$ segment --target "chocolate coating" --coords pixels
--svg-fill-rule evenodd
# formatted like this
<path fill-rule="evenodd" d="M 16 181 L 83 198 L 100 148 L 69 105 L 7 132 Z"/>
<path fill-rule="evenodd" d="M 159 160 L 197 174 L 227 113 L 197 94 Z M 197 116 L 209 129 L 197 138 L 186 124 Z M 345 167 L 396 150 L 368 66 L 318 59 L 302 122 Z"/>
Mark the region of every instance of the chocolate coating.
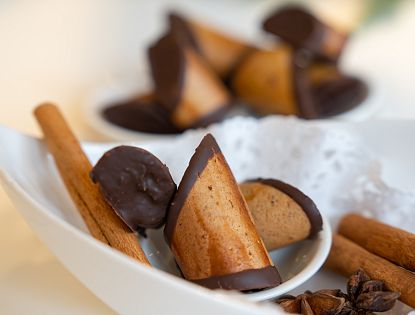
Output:
<path fill-rule="evenodd" d="M 364 101 L 369 93 L 368 86 L 358 78 L 342 76 L 342 77 L 322 83 L 312 88 L 312 94 L 314 105 L 318 114 L 318 116 L 322 118 L 340 114 L 354 108 Z"/>
<path fill-rule="evenodd" d="M 232 274 L 211 277 L 192 281 L 193 282 L 211 289 L 216 289 L 235 290 L 244 291 L 270 288 L 279 285 L 282 281 L 276 266 L 269 266 L 264 268 L 246 270 Z"/>
<path fill-rule="evenodd" d="M 197 52 L 202 53 L 198 42 L 189 24 L 185 19 L 175 12 L 171 12 L 168 16 L 170 26 L 170 30 L 178 39 L 194 48 Z"/>
<path fill-rule="evenodd" d="M 192 129 L 203 128 L 207 127 L 212 124 L 223 120 L 230 110 L 234 105 L 234 101 L 230 101 L 230 102 L 216 110 L 204 116 L 200 119 L 198 120 L 191 126 L 187 129 Z"/>
<path fill-rule="evenodd" d="M 319 34 L 315 29 L 319 30 L 320 24 L 312 14 L 300 7 L 292 6 L 294 7 L 286 7 L 273 12 L 263 23 L 263 29 L 278 36 L 297 47 L 306 47 L 314 44 L 315 41 L 320 39 Z"/>
<path fill-rule="evenodd" d="M 139 231 L 146 228 L 159 228 L 165 221 L 167 208 L 169 205 L 172 197 L 176 190 L 176 186 L 167 167 L 154 155 L 143 149 L 130 146 L 118 146 L 106 152 L 96 164 L 91 172 L 91 177 L 94 182 L 99 184 L 100 190 L 107 201 L 124 222 L 134 231 Z"/>
<path fill-rule="evenodd" d="M 319 20 L 309 12 L 300 6 L 289 6 L 272 13 L 263 23 L 263 29 L 279 37 L 296 48 L 304 48 L 326 59 L 333 59 L 330 57 L 325 55 L 321 55 L 321 48 L 325 39 L 325 33 L 329 30 L 334 32 L 333 30 Z"/>
<path fill-rule="evenodd" d="M 155 99 L 163 105 L 171 117 L 173 117 L 178 106 L 190 107 L 187 112 L 191 114 L 194 109 L 196 115 L 201 108 L 196 108 L 204 105 L 202 104 L 193 104 L 193 99 L 181 99 L 186 92 L 185 89 L 187 71 L 189 66 L 187 53 L 196 52 L 200 53 L 199 47 L 191 29 L 186 20 L 175 14 L 170 14 L 170 31 L 149 48 L 148 55 L 149 57 L 151 70 L 155 86 Z M 194 121 L 188 122 L 183 125 L 173 119 L 172 121 L 181 127 L 193 128 L 205 127 L 210 124 L 222 120 L 229 109 L 233 102 L 221 88 L 219 81 L 219 85 L 218 90 L 213 91 L 223 94 L 222 101 L 226 104 L 216 104 L 218 109 L 205 113 L 204 117 L 197 117 Z M 195 77 L 196 85 L 201 83 Z M 213 80 L 208 75 L 207 80 Z M 202 67 L 207 66 L 203 63 Z M 217 83 L 213 81 L 213 84 Z"/>
<path fill-rule="evenodd" d="M 303 51 L 299 50 L 293 52 L 292 63 L 293 73 L 293 78 L 294 94 L 295 98 L 298 108 L 299 112 L 299 116 L 306 119 L 313 119 L 318 117 L 318 114 L 316 110 L 314 105 L 314 101 L 312 97 L 310 86 L 310 81 L 307 75 L 306 68 L 310 60 L 305 57 Z"/>
<path fill-rule="evenodd" d="M 215 139 L 211 134 L 207 134 L 202 140 L 191 159 L 180 183 L 179 186 L 167 213 L 167 217 L 164 232 L 165 238 L 169 246 L 170 246 L 179 214 L 189 194 L 199 175 L 204 169 L 211 158 L 216 154 L 221 153 L 221 151 Z"/>
<path fill-rule="evenodd" d="M 128 129 L 141 132 L 163 134 L 174 134 L 182 132 L 170 122 L 169 115 L 166 109 L 155 101 L 152 97 L 148 98 L 139 97 L 116 104 L 115 104 L 104 109 L 102 113 L 103 117 L 108 121 L 118 126 Z"/>
<path fill-rule="evenodd" d="M 316 236 L 318 232 L 322 230 L 322 218 L 320 213 L 314 202 L 309 197 L 293 186 L 276 179 L 267 179 L 259 178 L 257 179 L 249 180 L 246 182 L 257 182 L 276 188 L 290 197 L 299 204 L 307 216 L 310 222 L 311 227 L 310 232 L 308 238 L 312 238 Z"/>
<path fill-rule="evenodd" d="M 153 79 L 154 79 L 156 98 L 169 112 L 173 112 L 175 108 L 180 100 L 181 94 L 183 88 L 186 62 L 184 52 L 177 37 L 173 32 L 170 32 L 165 35 L 149 48 L 148 55 Z"/>

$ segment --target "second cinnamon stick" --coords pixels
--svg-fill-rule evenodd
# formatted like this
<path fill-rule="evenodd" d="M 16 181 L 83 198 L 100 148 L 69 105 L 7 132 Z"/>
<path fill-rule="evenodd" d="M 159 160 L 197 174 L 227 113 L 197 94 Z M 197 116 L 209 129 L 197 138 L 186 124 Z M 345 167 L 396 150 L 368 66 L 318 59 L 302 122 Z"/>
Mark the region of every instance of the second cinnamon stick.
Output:
<path fill-rule="evenodd" d="M 376 255 L 369 252 L 363 248 L 344 237 L 340 235 L 334 235 L 332 247 L 325 266 L 334 271 L 347 277 L 351 275 L 360 268 L 363 268 L 369 276 L 373 279 L 383 280 L 388 290 L 401 293 L 400 300 L 409 305 L 415 308 L 415 274 L 400 267 Z"/>
<path fill-rule="evenodd" d="M 380 256 L 401 266 L 412 271 L 415 271 L 415 235 L 397 228 L 384 224 L 378 221 L 355 214 L 349 214 L 343 218 L 339 226 L 339 233 L 373 253 Z"/>

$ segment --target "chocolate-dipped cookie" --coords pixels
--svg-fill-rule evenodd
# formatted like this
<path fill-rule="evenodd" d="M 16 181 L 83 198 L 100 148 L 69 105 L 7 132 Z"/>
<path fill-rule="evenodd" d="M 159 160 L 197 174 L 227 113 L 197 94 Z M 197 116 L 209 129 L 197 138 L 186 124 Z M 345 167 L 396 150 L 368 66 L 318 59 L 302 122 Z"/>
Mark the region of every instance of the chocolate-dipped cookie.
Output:
<path fill-rule="evenodd" d="M 328 81 L 323 84 L 312 87 L 312 95 L 316 110 L 318 113 L 319 117 L 324 118 L 340 114 L 350 110 L 356 107 L 364 101 L 368 95 L 369 91 L 368 87 L 365 82 L 364 82 L 358 78 L 350 76 L 343 76 L 336 80 Z"/>
<path fill-rule="evenodd" d="M 171 13 L 169 16 L 170 26 L 171 30 L 189 42 L 195 49 L 199 53 L 203 56 L 209 65 L 220 77 L 226 79 L 235 67 L 248 52 L 252 49 L 251 46 L 244 42 L 226 35 L 205 25 L 187 19 L 175 13 Z"/>
<path fill-rule="evenodd" d="M 295 115 L 305 118 L 315 118 L 316 116 L 310 93 L 310 88 L 304 62 L 303 55 L 286 45 L 281 44 L 270 50 L 256 50 L 251 52 L 238 66 L 231 79 L 231 87 L 236 95 L 257 113 L 263 115 L 272 114 Z"/>
<path fill-rule="evenodd" d="M 321 65 L 317 64 L 310 67 L 308 71 L 310 80 L 310 87 L 315 109 L 319 117 L 324 118 L 340 114 L 349 111 L 357 106 L 365 100 L 369 92 L 368 85 L 358 78 L 343 74 L 335 65 L 331 64 Z"/>
<path fill-rule="evenodd" d="M 367 85 L 361 80 L 355 77 L 343 74 L 334 63 L 314 63 L 307 68 L 307 74 L 309 78 L 311 94 L 315 110 L 319 118 L 324 118 L 340 114 L 352 109 L 359 105 L 367 96 L 369 91 Z"/>
<path fill-rule="evenodd" d="M 149 152 L 140 148 L 129 146 L 118 146 L 106 152 L 97 163 L 91 172 L 91 177 L 94 182 L 98 184 L 104 197 L 114 210 L 127 225 L 134 231 L 141 231 L 147 228 L 157 228 L 163 225 L 165 221 L 167 209 L 176 190 L 176 186 L 167 167 L 159 159 Z"/>
<path fill-rule="evenodd" d="M 114 104 L 105 108 L 102 113 L 103 117 L 108 121 L 116 125 L 124 128 L 141 132 L 161 134 L 172 134 L 181 132 L 182 131 L 173 125 L 170 120 L 168 111 L 160 104 L 156 101 L 153 93 L 140 95 L 132 99 Z"/>
<path fill-rule="evenodd" d="M 318 232 L 322 229 L 322 219 L 318 209 L 312 200 L 298 189 L 281 181 L 273 179 L 255 179 L 240 184 L 241 191 L 246 201 L 256 227 L 268 250 L 274 250 L 301 240 L 315 237 Z"/>
<path fill-rule="evenodd" d="M 230 106 L 231 102 L 231 97 L 224 85 L 213 71 L 209 67 L 204 60 L 187 41 L 180 39 L 182 38 L 173 32 L 169 32 L 154 44 L 149 50 L 150 65 L 155 87 L 155 94 L 157 101 L 165 107 L 169 113 L 171 122 L 179 129 L 183 129 L 197 127 L 204 127 L 223 118 Z"/>
<path fill-rule="evenodd" d="M 232 173 L 214 138 L 209 133 L 202 141 L 191 159 L 168 212 L 165 228 L 165 237 L 185 278 L 206 287 L 214 289 L 218 288 L 243 291 L 261 289 L 277 286 L 281 281 L 278 271 L 272 262 L 256 229 L 248 212 L 247 207 Z"/>
<path fill-rule="evenodd" d="M 308 50 L 319 57 L 329 60 L 336 61 L 339 57 L 347 40 L 347 35 L 337 31 L 321 21 L 309 12 L 303 8 L 295 6 L 291 6 L 278 10 L 270 15 L 263 23 L 263 29 L 279 37 L 296 48 L 303 48 Z"/>

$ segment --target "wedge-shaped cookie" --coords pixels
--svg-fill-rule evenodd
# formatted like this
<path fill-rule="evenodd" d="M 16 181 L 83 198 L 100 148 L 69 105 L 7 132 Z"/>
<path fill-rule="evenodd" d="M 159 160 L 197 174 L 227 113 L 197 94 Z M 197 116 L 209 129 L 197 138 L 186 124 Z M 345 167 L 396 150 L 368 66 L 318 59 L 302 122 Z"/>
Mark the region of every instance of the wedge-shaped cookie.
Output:
<path fill-rule="evenodd" d="M 190 161 L 168 213 L 165 229 L 166 239 L 185 278 L 199 284 L 213 289 L 217 288 L 238 290 L 242 291 L 267 288 L 277 286 L 281 282 L 279 274 L 269 256 L 248 212 L 247 207 L 232 173 L 214 138 L 209 134 L 203 139 Z"/>
<path fill-rule="evenodd" d="M 347 40 L 348 36 L 336 30 L 330 26 L 324 23 L 308 11 L 300 7 L 294 6 L 289 6 L 272 13 L 264 22 L 263 29 L 279 37 L 297 49 L 305 49 L 321 58 L 333 61 L 337 61 L 341 54 L 344 46 Z"/>
<path fill-rule="evenodd" d="M 268 50 L 255 50 L 245 57 L 235 70 L 230 82 L 230 84 L 236 96 L 243 101 L 257 113 L 263 115 L 273 114 L 294 115 L 306 118 L 316 118 L 316 113 L 312 101 L 308 79 L 303 62 L 302 55 L 287 45 L 282 44 Z"/>
<path fill-rule="evenodd" d="M 241 184 L 240 187 L 254 221 L 255 225 L 265 244 L 268 250 L 273 250 L 309 238 L 313 238 L 322 228 L 322 219 L 319 211 L 313 201 L 298 189 L 281 181 L 273 179 L 255 179 Z"/>
<path fill-rule="evenodd" d="M 212 69 L 222 78 L 226 79 L 235 67 L 252 48 L 252 46 L 240 40 L 227 35 L 206 25 L 185 18 L 177 14 L 172 13 L 169 17 L 171 30 L 186 39 L 204 58 Z"/>
<path fill-rule="evenodd" d="M 149 50 L 150 65 L 154 83 L 154 89 L 156 100 L 167 109 L 170 114 L 170 120 L 177 128 L 182 129 L 206 126 L 214 122 L 221 120 L 229 108 L 231 101 L 231 97 L 224 85 L 219 78 L 207 64 L 205 60 L 185 41 L 183 40 L 173 32 L 169 32 L 156 42 Z"/>

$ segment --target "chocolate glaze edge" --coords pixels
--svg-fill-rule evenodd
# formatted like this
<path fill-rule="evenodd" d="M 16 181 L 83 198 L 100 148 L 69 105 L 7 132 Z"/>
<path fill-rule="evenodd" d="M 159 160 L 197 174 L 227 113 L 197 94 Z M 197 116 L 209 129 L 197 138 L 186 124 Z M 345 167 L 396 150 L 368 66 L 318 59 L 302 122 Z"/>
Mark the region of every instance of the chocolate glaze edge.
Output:
<path fill-rule="evenodd" d="M 179 215 L 188 195 L 197 179 L 206 166 L 209 160 L 216 154 L 222 154 L 222 153 L 216 141 L 212 135 L 209 132 L 202 140 L 190 160 L 188 167 L 187 167 L 174 197 L 167 212 L 167 217 L 164 231 L 164 235 L 167 243 L 170 247 L 174 231 Z"/>
<path fill-rule="evenodd" d="M 310 239 L 315 237 L 322 228 L 322 224 L 323 224 L 321 215 L 317 207 L 310 197 L 309 197 L 295 187 L 291 185 L 276 179 L 270 179 L 259 178 L 255 179 L 248 180 L 245 182 L 258 182 L 270 186 L 279 190 L 286 194 L 299 204 L 304 212 L 307 216 L 310 222 L 311 228 L 308 237 Z"/>
<path fill-rule="evenodd" d="M 165 108 L 165 107 L 153 100 L 142 100 L 138 98 L 134 98 L 128 100 L 112 104 L 110 104 L 101 111 L 101 116 L 108 122 L 121 128 L 134 131 L 152 134 L 178 134 L 184 131 L 172 125 L 169 119 L 169 114 Z"/>
<path fill-rule="evenodd" d="M 348 37 L 348 35 L 340 33 L 325 23 L 304 7 L 299 5 L 293 4 L 277 10 L 272 13 L 263 21 L 262 28 L 266 31 L 281 38 L 292 46 L 298 49 L 306 49 L 325 60 L 337 62 L 340 55 L 334 56 L 325 55 L 321 50 L 327 37 L 327 33 L 335 33 L 339 36 L 343 36 L 344 40 L 341 48 L 342 50 Z M 293 23 L 293 18 L 297 23 L 300 17 L 301 21 L 301 25 L 295 25 L 296 29 L 291 29 L 291 31 L 287 32 Z M 283 27 L 282 24 L 286 24 L 289 23 L 288 27 Z M 298 29 L 304 30 L 303 33 L 299 33 Z"/>
<path fill-rule="evenodd" d="M 309 49 L 314 52 L 320 46 L 323 36 L 324 27 L 318 19 L 306 9 L 302 6 L 294 4 L 295 5 L 289 5 L 278 9 L 270 14 L 262 23 L 262 29 L 279 37 L 293 46 L 299 48 L 304 48 Z M 292 24 L 296 22 L 301 22 L 300 25 Z"/>
<path fill-rule="evenodd" d="M 166 216 L 167 209 L 175 192 L 177 187 L 172 178 L 168 167 L 154 155 L 150 152 L 144 149 L 137 147 L 125 145 L 119 145 L 105 152 L 92 169 L 89 174 L 92 181 L 97 184 L 101 193 L 106 201 L 120 219 L 134 232 L 142 232 L 149 228 L 154 229 L 160 228 L 164 224 Z M 145 164 L 146 173 L 154 176 L 158 175 L 157 189 L 161 189 L 161 185 L 166 189 L 162 198 L 155 198 L 151 196 L 151 187 L 137 187 L 137 178 L 133 179 L 134 195 L 131 195 L 132 191 L 128 189 L 132 181 L 119 183 L 121 173 L 119 167 L 131 167 L 131 163 Z M 131 204 L 137 196 L 147 195 L 150 194 L 150 202 Z M 111 174 L 110 180 L 104 180 Z M 123 195 L 118 194 L 122 189 Z M 121 164 L 116 162 L 125 162 Z M 140 156 L 139 160 L 136 156 Z"/>
<path fill-rule="evenodd" d="M 367 84 L 358 78 L 346 75 L 338 79 L 323 83 L 317 86 L 312 87 L 312 93 L 316 108 L 319 114 L 319 117 L 325 118 L 341 114 L 353 109 L 358 106 L 367 98 L 369 91 Z"/>
<path fill-rule="evenodd" d="M 189 280 L 195 283 L 211 289 L 217 289 L 234 290 L 245 291 L 270 288 L 277 286 L 282 282 L 279 272 L 275 266 L 269 266 L 259 269 L 251 269 L 245 270 L 231 274 L 224 275 L 195 280 Z"/>
<path fill-rule="evenodd" d="M 302 58 L 300 50 L 292 49 L 292 62 L 294 98 L 297 104 L 299 112 L 299 117 L 306 119 L 313 119 L 318 118 L 318 114 L 315 108 L 311 92 L 310 84 L 309 79 L 306 72 L 305 65 L 301 65 L 301 61 L 298 59 Z"/>
<path fill-rule="evenodd" d="M 196 122 L 186 129 L 191 129 L 204 128 L 214 123 L 222 121 L 224 117 L 230 110 L 234 105 L 236 101 L 232 99 L 227 103 L 220 107 L 220 108 L 209 113 L 198 120 Z"/>
<path fill-rule="evenodd" d="M 175 12 L 169 12 L 168 16 L 170 27 L 171 32 L 175 34 L 179 38 L 188 44 L 195 49 L 198 53 L 202 53 L 200 46 L 196 37 L 188 21 L 184 17 L 179 14 Z"/>
<path fill-rule="evenodd" d="M 148 57 L 151 71 L 154 83 L 154 89 L 157 101 L 161 103 L 169 112 L 173 112 L 180 100 L 185 78 L 186 60 L 184 50 L 184 41 L 180 40 L 174 32 L 169 32 L 164 35 L 155 43 L 150 46 L 148 50 Z"/>

